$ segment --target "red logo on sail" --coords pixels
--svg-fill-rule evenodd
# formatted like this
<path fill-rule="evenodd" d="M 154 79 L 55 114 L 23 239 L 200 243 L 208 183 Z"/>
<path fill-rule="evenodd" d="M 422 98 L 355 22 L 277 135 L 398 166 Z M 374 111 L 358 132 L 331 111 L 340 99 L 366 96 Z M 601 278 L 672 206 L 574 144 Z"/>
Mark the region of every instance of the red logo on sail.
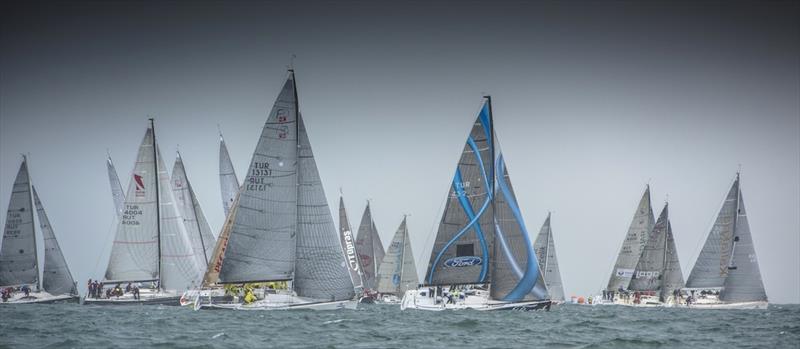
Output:
<path fill-rule="evenodd" d="M 137 197 L 141 197 L 145 196 L 145 186 L 143 182 L 143 177 L 137 174 L 134 174 L 134 180 L 136 187 L 136 195 Z"/>

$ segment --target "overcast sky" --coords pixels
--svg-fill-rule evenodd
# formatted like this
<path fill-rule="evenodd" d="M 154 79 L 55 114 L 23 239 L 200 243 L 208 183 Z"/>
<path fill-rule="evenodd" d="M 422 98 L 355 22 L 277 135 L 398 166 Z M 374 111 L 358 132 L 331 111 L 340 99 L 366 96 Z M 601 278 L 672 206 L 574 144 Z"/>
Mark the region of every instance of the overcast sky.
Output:
<path fill-rule="evenodd" d="M 218 123 L 224 133 L 240 180 L 245 173 L 265 119 L 283 82 L 290 56 L 294 53 L 301 107 L 331 208 L 337 209 L 339 187 L 343 190 L 351 222 L 357 225 L 368 197 L 385 246 L 406 213 L 420 275 L 424 275 L 431 245 L 458 158 L 484 93 L 492 94 L 496 130 L 528 229 L 536 235 L 549 209 L 566 296 L 594 294 L 604 286 L 646 183 L 651 183 L 656 216 L 668 195 L 672 225 L 686 278 L 740 164 L 743 192 L 767 294 L 773 303 L 800 302 L 800 90 L 798 5 L 789 2 L 713 3 L 475 2 L 358 2 L 206 3 L 190 2 L 120 2 L 0 5 L 0 209 L 5 212 L 21 153 L 30 153 L 30 171 L 78 284 L 104 275 L 114 229 L 114 209 L 105 170 L 106 149 L 111 152 L 125 185 L 150 115 L 154 115 L 161 149 L 170 170 L 179 144 L 188 174 L 214 232 L 222 226 L 223 217 L 217 167 Z"/>

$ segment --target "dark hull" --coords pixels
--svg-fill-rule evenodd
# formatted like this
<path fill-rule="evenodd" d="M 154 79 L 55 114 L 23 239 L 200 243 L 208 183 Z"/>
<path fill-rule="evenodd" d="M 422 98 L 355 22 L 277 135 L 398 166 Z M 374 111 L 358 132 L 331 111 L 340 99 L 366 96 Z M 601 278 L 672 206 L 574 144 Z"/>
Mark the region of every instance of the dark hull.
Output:
<path fill-rule="evenodd" d="M 85 299 L 83 304 L 88 305 L 111 305 L 116 306 L 123 305 L 157 305 L 176 306 L 180 306 L 180 296 L 176 296 L 172 297 L 163 297 L 146 299 L 134 300 L 127 300 L 105 299 Z"/>

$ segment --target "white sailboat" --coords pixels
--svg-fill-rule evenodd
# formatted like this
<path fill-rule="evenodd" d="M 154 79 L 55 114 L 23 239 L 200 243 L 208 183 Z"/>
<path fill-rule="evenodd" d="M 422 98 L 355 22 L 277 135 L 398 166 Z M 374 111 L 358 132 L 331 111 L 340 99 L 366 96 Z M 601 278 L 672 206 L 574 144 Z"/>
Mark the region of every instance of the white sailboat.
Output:
<path fill-rule="evenodd" d="M 249 285 L 286 282 L 287 288 L 253 287 L 232 302 L 207 301 L 203 296 L 195 299 L 195 309 L 271 310 L 276 309 L 303 309 L 326 310 L 356 307 L 354 286 L 348 271 L 347 262 L 327 202 L 303 120 L 299 111 L 294 71 L 289 69 L 289 74 L 265 124 L 237 201 L 231 209 L 233 217 L 218 278 L 220 284 L 240 285 L 247 290 Z"/>
<path fill-rule="evenodd" d="M 407 290 L 416 288 L 419 283 L 413 252 L 411 246 L 410 236 L 407 226 L 407 218 L 405 215 L 403 220 L 397 230 L 381 263 L 377 276 L 377 291 L 379 295 L 377 300 L 379 303 L 394 304 L 400 303 L 401 299 Z"/>
<path fill-rule="evenodd" d="M 27 164 L 27 160 L 24 156 L 15 180 L 8 207 L 0 251 L 0 290 L 2 290 L 2 304 L 76 302 L 79 298 L 76 286 L 60 248 L 52 227 L 36 190 L 31 183 Z M 35 225 L 33 211 L 35 206 L 44 247 L 44 263 L 42 276 L 40 279 Z"/>
<path fill-rule="evenodd" d="M 140 292 L 126 292 L 109 297 L 99 291 L 94 298 L 90 295 L 84 299 L 86 304 L 154 304 L 177 305 L 182 292 L 200 281 L 201 275 L 197 260 L 175 201 L 168 174 L 156 143 L 153 118 L 150 123 L 140 146 L 125 201 L 125 209 L 117 227 L 109 261 L 103 281 L 104 285 L 121 289 L 129 284 L 133 285 Z"/>
<path fill-rule="evenodd" d="M 544 280 L 551 300 L 554 304 L 560 304 L 565 302 L 563 287 L 560 272 L 551 225 L 551 214 L 549 213 L 534 243 L 534 247 L 539 265 L 542 271 Z"/>
<path fill-rule="evenodd" d="M 690 295 L 687 307 L 702 309 L 767 309 L 768 300 L 763 283 L 741 191 L 740 176 L 738 172 L 736 178 L 729 191 L 712 228 L 689 276 L 684 291 Z"/>
<path fill-rule="evenodd" d="M 438 311 L 449 309 L 502 310 L 525 310 L 548 309 L 551 304 L 533 246 L 533 241 L 526 228 L 511 183 L 502 153 L 498 150 L 491 109 L 491 98 L 487 96 L 474 123 L 457 166 L 431 255 L 426 276 L 420 288 L 406 291 L 401 303 L 401 309 L 414 309 Z"/>
<path fill-rule="evenodd" d="M 373 303 L 377 297 L 377 276 L 380 265 L 385 255 L 385 251 L 383 245 L 372 217 L 370 203 L 368 200 L 358 229 L 356 244 L 356 248 L 362 269 L 363 283 L 363 295 L 359 301 L 363 303 Z"/>

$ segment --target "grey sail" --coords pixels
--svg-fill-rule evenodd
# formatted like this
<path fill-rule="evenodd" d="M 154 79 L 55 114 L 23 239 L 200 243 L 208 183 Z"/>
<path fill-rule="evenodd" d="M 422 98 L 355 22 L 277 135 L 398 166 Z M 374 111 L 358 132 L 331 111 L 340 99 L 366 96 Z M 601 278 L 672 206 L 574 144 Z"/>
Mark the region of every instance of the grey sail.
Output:
<path fill-rule="evenodd" d="M 738 176 L 731 187 L 719 212 L 712 228 L 687 280 L 686 287 L 691 288 L 723 288 L 727 277 L 735 226 L 737 206 L 739 201 L 739 182 Z"/>
<path fill-rule="evenodd" d="M 377 278 L 378 282 L 377 291 L 383 294 L 394 294 L 401 297 L 407 290 L 415 288 L 419 282 L 417 274 L 412 251 L 406 222 L 406 218 L 404 218 L 394 236 L 387 250 L 384 258 L 380 266 Z"/>
<path fill-rule="evenodd" d="M 157 146 L 157 158 L 159 179 L 160 237 L 161 252 L 160 257 L 160 286 L 165 289 L 172 290 L 184 290 L 196 285 L 201 281 L 201 269 L 191 243 L 178 207 L 174 195 L 164 161 Z"/>
<path fill-rule="evenodd" d="M 38 267 L 34 225 L 33 208 L 31 197 L 29 173 L 26 160 L 23 160 L 18 171 L 13 187 L 8 207 L 0 253 L 0 286 L 24 285 L 39 285 L 39 271 Z"/>
<path fill-rule="evenodd" d="M 491 261 L 493 268 L 491 278 L 491 295 L 493 299 L 513 302 L 548 299 L 549 295 L 533 245 L 532 239 L 526 228 L 523 217 L 515 196 L 508 171 L 504 161 L 502 153 L 497 158 L 495 169 L 496 173 L 497 185 L 495 192 L 495 232 L 494 251 Z"/>
<path fill-rule="evenodd" d="M 239 190 L 240 185 L 236 176 L 235 170 L 230 157 L 225 141 L 220 131 L 219 162 L 219 176 L 222 200 L 225 216 L 227 217 L 231 207 Z"/>
<path fill-rule="evenodd" d="M 340 197 L 339 204 L 339 233 L 341 243 L 345 256 L 352 281 L 356 289 L 357 288 L 363 288 L 362 273 L 356 248 L 356 240 L 349 221 L 342 197 Z"/>
<path fill-rule="evenodd" d="M 671 224 L 668 219 L 666 242 L 666 252 L 665 263 L 662 280 L 661 302 L 665 302 L 667 297 L 674 295 L 675 291 L 683 288 L 685 284 L 679 260 L 673 233 L 672 234 Z"/>
<path fill-rule="evenodd" d="M 347 264 L 331 214 L 302 117 L 298 113 L 298 118 L 297 185 L 297 212 L 296 263 L 293 287 L 298 296 L 317 299 L 336 300 L 346 300 L 354 297 L 354 285 L 350 278 Z"/>
<path fill-rule="evenodd" d="M 198 259 L 198 264 L 205 269 L 207 266 L 215 245 L 215 239 L 194 192 L 191 183 L 188 178 L 182 158 L 178 151 L 172 172 L 171 183 L 175 199 L 195 255 Z"/>
<path fill-rule="evenodd" d="M 720 295 L 721 300 L 728 302 L 767 301 L 767 296 L 764 287 L 747 217 L 743 197 L 739 186 L 739 190 L 737 215 L 733 237 L 731 260 L 728 270 L 728 274 L 724 284 L 724 288 Z"/>
<path fill-rule="evenodd" d="M 649 237 L 635 270 L 629 289 L 635 291 L 655 291 L 660 297 L 669 296 L 662 292 L 663 288 L 664 273 L 667 265 L 667 256 L 669 255 L 668 246 L 669 220 L 668 215 L 668 205 L 665 205 Z"/>
<path fill-rule="evenodd" d="M 156 215 L 157 204 L 156 195 L 156 172 L 153 131 L 149 126 L 140 145 L 125 201 L 125 209 L 117 225 L 109 262 L 105 275 L 105 280 L 124 281 L 141 281 L 158 279 L 158 231 Z"/>
<path fill-rule="evenodd" d="M 385 253 L 383 246 L 372 218 L 370 205 L 369 201 L 363 213 L 357 236 L 356 246 L 363 273 L 364 289 L 375 290 L 377 286 L 376 276 L 380 265 L 384 257 Z"/>
<path fill-rule="evenodd" d="M 655 222 L 650 199 L 650 189 L 648 185 L 639 203 L 636 211 L 630 225 L 625 239 L 619 253 L 607 286 L 606 290 L 611 291 L 625 290 L 628 289 L 636 266 L 642 253 L 643 249 L 648 240 L 648 235 L 653 228 Z"/>
<path fill-rule="evenodd" d="M 70 294 L 77 295 L 76 285 L 67 264 L 41 201 L 35 188 L 32 185 L 32 190 L 38 218 L 43 237 L 44 249 L 44 259 L 42 283 L 44 290 L 53 295 Z"/>
<path fill-rule="evenodd" d="M 125 207 L 125 192 L 124 192 L 120 181 L 114 165 L 110 156 L 110 154 L 107 159 L 107 169 L 112 196 L 115 206 L 118 218 L 121 218 Z"/>
<path fill-rule="evenodd" d="M 425 278 L 422 283 L 430 285 L 471 284 L 486 283 L 491 279 L 489 265 L 495 233 L 492 203 L 494 191 L 493 157 L 488 102 L 484 104 L 471 129 L 456 168 L 432 250 Z"/>
<path fill-rule="evenodd" d="M 551 217 L 549 213 L 534 243 L 534 248 L 551 300 L 558 301 L 564 301 L 564 295 L 563 286 L 561 278 L 551 226 Z"/>
<path fill-rule="evenodd" d="M 289 280 L 294 277 L 297 223 L 297 207 L 298 191 L 297 183 L 298 158 L 297 117 L 294 75 L 290 74 L 277 98 L 264 126 L 243 184 L 233 225 L 225 252 L 225 260 L 220 273 L 220 280 L 224 283 L 238 283 L 258 281 Z"/>

